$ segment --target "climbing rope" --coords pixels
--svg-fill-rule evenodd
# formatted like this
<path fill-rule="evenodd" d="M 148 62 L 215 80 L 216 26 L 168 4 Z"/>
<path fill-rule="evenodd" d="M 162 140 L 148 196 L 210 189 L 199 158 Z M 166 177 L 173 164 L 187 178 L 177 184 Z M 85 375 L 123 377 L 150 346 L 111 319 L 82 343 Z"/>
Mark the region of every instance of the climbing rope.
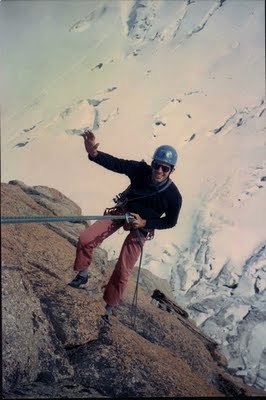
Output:
<path fill-rule="evenodd" d="M 137 239 L 141 247 L 141 251 L 139 264 L 137 276 L 136 285 L 132 303 L 131 308 L 132 312 L 131 317 L 131 323 L 133 327 L 135 330 L 137 311 L 137 307 L 138 293 L 138 289 L 140 273 L 141 266 L 142 262 L 143 250 L 143 244 L 141 239 L 141 235 L 138 229 L 136 229 L 136 231 Z"/>
<path fill-rule="evenodd" d="M 1 216 L 1 224 L 11 224 L 32 223 L 36 223 L 59 222 L 77 222 L 91 220 L 126 220 L 129 224 L 134 218 L 129 212 L 124 215 L 119 215 L 87 216 L 62 216 L 58 217 L 48 216 Z"/>

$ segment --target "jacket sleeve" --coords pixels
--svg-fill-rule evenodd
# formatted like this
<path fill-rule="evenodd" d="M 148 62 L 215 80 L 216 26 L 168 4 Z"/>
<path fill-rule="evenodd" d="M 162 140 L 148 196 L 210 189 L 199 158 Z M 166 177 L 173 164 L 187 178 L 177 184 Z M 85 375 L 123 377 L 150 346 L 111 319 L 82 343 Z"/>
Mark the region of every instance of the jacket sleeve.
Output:
<path fill-rule="evenodd" d="M 131 179 L 139 169 L 140 167 L 141 162 L 132 160 L 128 160 L 120 159 L 106 153 L 98 151 L 98 153 L 96 157 L 92 157 L 88 154 L 88 158 L 92 161 L 102 166 L 107 169 L 118 173 L 127 175 Z"/>
<path fill-rule="evenodd" d="M 145 228 L 150 229 L 159 229 L 157 230 L 168 229 L 174 227 L 177 223 L 182 204 L 182 197 L 181 195 L 178 191 L 175 196 L 170 197 L 168 206 L 165 212 L 165 216 L 160 218 L 154 218 L 148 219 L 146 223 Z"/>

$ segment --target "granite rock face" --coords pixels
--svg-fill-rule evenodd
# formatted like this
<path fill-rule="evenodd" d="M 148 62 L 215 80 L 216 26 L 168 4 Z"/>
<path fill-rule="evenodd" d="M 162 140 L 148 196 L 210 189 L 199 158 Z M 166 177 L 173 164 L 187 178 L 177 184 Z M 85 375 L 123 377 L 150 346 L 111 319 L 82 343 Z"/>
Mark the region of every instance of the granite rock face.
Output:
<path fill-rule="evenodd" d="M 56 189 L 42 186 L 37 186 L 31 187 L 20 181 L 16 180 L 13 180 L 8 183 L 11 185 L 17 186 L 26 194 L 38 204 L 42 206 L 45 216 L 62 216 L 67 215 L 72 216 L 81 215 L 81 211 L 80 207 Z M 75 245 L 77 244 L 77 237 L 79 232 L 85 227 L 91 224 L 88 222 L 84 221 L 79 223 L 75 223 L 67 222 L 63 224 L 53 223 L 47 223 L 47 227 L 56 232 L 61 236 L 67 239 L 71 243 Z M 26 209 L 24 215 L 28 215 Z M 29 215 L 35 215 L 33 211 L 33 213 L 29 213 Z"/>
<path fill-rule="evenodd" d="M 30 282 L 24 277 L 21 268 L 14 266 L 2 266 L 2 284 L 3 300 L 2 304 L 3 320 L 3 369 L 4 387 L 10 387 L 17 383 L 28 383 L 29 381 L 40 380 L 45 377 L 51 381 L 72 377 L 74 372 L 66 357 L 65 351 L 60 344 L 43 311 L 39 300 L 34 294 Z"/>
<path fill-rule="evenodd" d="M 149 271 L 142 270 L 138 298 L 138 304 L 135 327 L 132 323 L 132 302 L 136 281 L 136 270 L 132 275 L 123 300 L 112 318 L 112 326 L 106 325 L 101 318 L 105 305 L 102 299 L 102 288 L 109 278 L 114 263 L 108 261 L 106 252 L 100 248 L 95 251 L 90 270 L 90 279 L 84 289 L 75 289 L 67 285 L 74 275 L 73 264 L 78 233 L 85 228 L 84 224 L 58 223 L 56 229 L 51 229 L 50 224 L 32 224 L 2 225 L 2 255 L 3 389 L 5 398 L 69 398 L 149 396 L 199 396 L 254 395 L 260 392 L 243 384 L 241 379 L 231 377 L 226 370 L 226 362 L 204 334 L 198 330 L 191 319 L 159 309 L 151 300 L 152 291 L 157 288 L 171 298 L 171 287 L 164 281 L 151 275 Z M 12 184 L 1 183 L 2 215 L 79 215 L 81 211 L 75 204 L 53 189 L 38 186 L 33 188 L 13 180 Z"/>

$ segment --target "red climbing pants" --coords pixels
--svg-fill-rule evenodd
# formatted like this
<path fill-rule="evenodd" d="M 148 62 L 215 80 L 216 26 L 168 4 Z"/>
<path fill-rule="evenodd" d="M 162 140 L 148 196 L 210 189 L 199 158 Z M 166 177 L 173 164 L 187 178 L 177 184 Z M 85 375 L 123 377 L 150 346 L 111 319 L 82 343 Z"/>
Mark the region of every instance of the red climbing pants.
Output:
<path fill-rule="evenodd" d="M 119 304 L 127 284 L 130 275 L 141 253 L 141 247 L 139 242 L 139 238 L 136 231 L 132 230 L 127 236 L 122 246 L 118 261 L 117 262 L 109 281 L 105 289 L 103 297 L 106 303 L 112 306 Z M 86 229 L 81 233 L 78 241 L 74 266 L 74 271 L 82 271 L 90 265 L 94 248 L 98 247 L 103 241 L 115 232 L 122 226 L 124 222 L 108 220 L 99 220 Z M 146 238 L 140 233 L 142 244 L 145 244 Z"/>

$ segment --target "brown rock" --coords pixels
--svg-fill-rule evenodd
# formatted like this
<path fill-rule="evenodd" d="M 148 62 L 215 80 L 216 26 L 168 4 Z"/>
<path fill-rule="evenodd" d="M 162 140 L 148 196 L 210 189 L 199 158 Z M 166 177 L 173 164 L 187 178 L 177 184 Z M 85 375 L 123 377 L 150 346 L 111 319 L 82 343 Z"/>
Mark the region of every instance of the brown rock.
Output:
<path fill-rule="evenodd" d="M 131 278 L 124 297 L 113 318 L 111 327 L 105 325 L 101 318 L 104 308 L 101 288 L 111 275 L 113 263 L 108 263 L 106 252 L 100 248 L 95 251 L 88 284 L 83 290 L 77 290 L 67 285 L 74 275 L 72 269 L 78 232 L 83 228 L 60 223 L 54 230 L 47 224 L 2 225 L 2 256 L 3 382 L 4 398 L 37 398 L 127 396 L 198 396 L 253 395 L 261 392 L 244 385 L 240 380 L 225 373 L 215 360 L 215 355 L 208 346 L 208 339 L 201 334 L 191 320 L 161 310 L 151 303 L 150 292 L 161 281 L 154 279 L 152 285 L 148 285 L 148 278 L 142 279 L 139 286 L 136 326 L 132 328 L 132 312 L 131 305 L 135 289 L 134 273 Z M 58 192 L 47 188 L 38 189 L 20 184 L 1 184 L 2 215 L 54 215 L 60 209 Z M 65 216 L 79 211 L 63 198 Z M 56 207 L 38 200 L 44 194 L 50 201 L 55 197 Z M 163 287 L 171 292 L 164 281 Z"/>
<path fill-rule="evenodd" d="M 3 359 L 3 384 L 4 388 L 9 388 L 13 386 L 17 383 L 27 383 L 39 379 L 46 374 L 51 382 L 68 377 L 73 376 L 74 372 L 66 356 L 65 351 L 50 325 L 45 314 L 43 313 L 40 302 L 33 292 L 31 286 L 20 267 L 10 265 L 2 267 L 2 310 L 3 318 L 2 329 L 3 335 L 2 339 Z"/>
<path fill-rule="evenodd" d="M 102 327 L 98 340 L 87 344 L 81 348 L 75 349 L 69 352 L 70 360 L 78 374 L 81 383 L 85 386 L 92 386 L 102 393 L 114 397 L 152 397 L 201 396 L 218 396 L 222 393 L 192 370 L 185 361 L 176 356 L 174 352 L 157 344 L 150 343 L 133 330 L 129 329 L 115 319 L 111 328 Z"/>

